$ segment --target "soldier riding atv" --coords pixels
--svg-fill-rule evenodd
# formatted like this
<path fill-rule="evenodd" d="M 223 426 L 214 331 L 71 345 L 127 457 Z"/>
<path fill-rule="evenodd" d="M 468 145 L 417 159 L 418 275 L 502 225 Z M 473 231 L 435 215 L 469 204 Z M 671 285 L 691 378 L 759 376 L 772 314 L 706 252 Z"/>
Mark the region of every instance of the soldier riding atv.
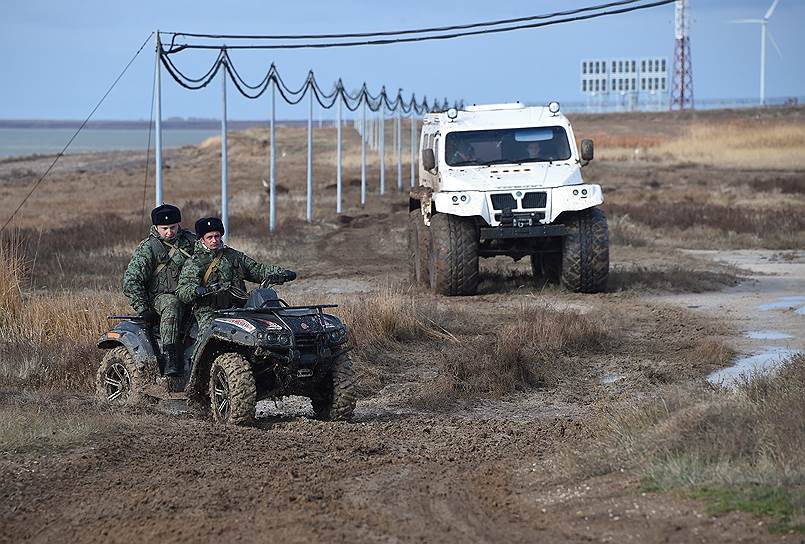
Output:
<path fill-rule="evenodd" d="M 231 283 L 207 286 L 206 295 L 213 296 L 225 293 L 241 301 L 242 306 L 215 311 L 211 323 L 200 333 L 194 321 L 184 332 L 182 345 L 185 374 L 177 385 L 185 389 L 188 401 L 206 412 L 207 408 L 215 421 L 237 425 L 248 424 L 254 417 L 257 400 L 294 395 L 310 397 L 316 417 L 328 420 L 350 419 L 355 407 L 354 375 L 347 345 L 347 327 L 335 316 L 323 311 L 336 305 L 290 306 L 265 284 L 247 294 Z M 102 335 L 98 343 L 99 348 L 111 350 L 104 357 L 97 374 L 96 391 L 102 401 L 126 405 L 148 397 L 165 397 L 165 388 L 159 386 L 159 328 L 148 323 L 139 316 L 110 316 L 121 320 L 112 330 Z"/>

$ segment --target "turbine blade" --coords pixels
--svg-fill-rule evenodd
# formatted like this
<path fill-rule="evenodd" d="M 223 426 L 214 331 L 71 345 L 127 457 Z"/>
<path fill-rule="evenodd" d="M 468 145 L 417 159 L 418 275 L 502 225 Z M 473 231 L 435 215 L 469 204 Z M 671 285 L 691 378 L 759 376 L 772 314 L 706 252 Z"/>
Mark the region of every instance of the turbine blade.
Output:
<path fill-rule="evenodd" d="M 770 41 L 774 47 L 781 59 L 783 58 L 783 55 L 779 47 L 770 30 L 768 30 L 767 34 Z"/>
<path fill-rule="evenodd" d="M 772 4 L 766 13 L 764 17 L 764 19 L 768 20 L 772 15 L 779 1 L 780 0 L 774 0 Z"/>

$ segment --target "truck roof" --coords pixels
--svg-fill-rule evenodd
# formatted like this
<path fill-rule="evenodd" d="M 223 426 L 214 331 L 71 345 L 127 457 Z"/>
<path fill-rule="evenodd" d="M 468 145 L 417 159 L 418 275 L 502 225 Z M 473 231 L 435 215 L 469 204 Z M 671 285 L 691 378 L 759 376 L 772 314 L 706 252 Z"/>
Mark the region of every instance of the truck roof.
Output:
<path fill-rule="evenodd" d="M 466 130 L 477 130 L 503 128 L 514 128 L 544 126 L 569 126 L 567 119 L 561 112 L 553 114 L 547 107 L 539 106 L 528 106 L 519 103 L 474 105 L 457 111 L 458 114 L 454 120 L 449 118 L 447 112 L 425 114 L 423 121 L 425 125 L 437 125 L 441 131 Z"/>

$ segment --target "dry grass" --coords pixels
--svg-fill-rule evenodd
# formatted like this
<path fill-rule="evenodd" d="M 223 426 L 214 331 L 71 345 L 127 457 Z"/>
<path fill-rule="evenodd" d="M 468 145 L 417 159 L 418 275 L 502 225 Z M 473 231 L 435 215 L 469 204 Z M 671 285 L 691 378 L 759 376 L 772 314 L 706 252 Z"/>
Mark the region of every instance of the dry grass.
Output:
<path fill-rule="evenodd" d="M 728 123 L 693 125 L 688 136 L 659 145 L 655 152 L 661 156 L 707 164 L 714 164 L 750 168 L 805 168 L 805 123 L 753 123 L 750 119 L 736 122 Z"/>
<path fill-rule="evenodd" d="M 85 443 L 89 439 L 102 433 L 121 432 L 121 428 L 127 425 L 127 417 L 118 409 L 114 410 L 83 399 L 48 393 L 25 391 L 0 394 L 0 411 L 3 415 L 0 419 L 0 451 L 46 450 L 52 454 L 54 449 L 66 448 Z M 54 404 L 58 405 L 58 410 L 54 409 Z"/>
<path fill-rule="evenodd" d="M 25 274 L 25 266 L 19 240 L 16 234 L 9 238 L 0 240 L 0 326 L 8 322 L 13 322 L 21 312 L 22 304 L 22 287 Z"/>
<path fill-rule="evenodd" d="M 671 266 L 663 268 L 653 268 L 638 266 L 628 267 L 613 266 L 610 271 L 607 288 L 609 292 L 628 291 L 655 292 L 672 292 L 677 293 L 686 292 L 699 293 L 711 291 L 716 291 L 738 284 L 739 278 L 734 274 L 726 272 L 718 272 L 702 270 L 694 270 L 680 266 Z"/>
<path fill-rule="evenodd" d="M 691 243 L 698 247 L 761 247 L 777 249 L 801 247 L 805 240 L 805 207 L 801 204 L 788 204 L 772 207 L 753 207 L 719 204 L 697 201 L 677 200 L 619 201 L 606 202 L 604 207 L 616 226 L 619 222 L 643 225 L 642 238 L 682 240 L 689 247 Z M 640 230 L 633 228 L 627 236 L 635 237 Z M 616 240 L 623 239 L 621 235 L 616 227 Z M 644 227 L 658 230 L 653 232 Z"/>
<path fill-rule="evenodd" d="M 5 243 L 0 246 L 0 294 L 0 306 L 0 382 L 86 390 L 91 388 L 95 369 L 99 356 L 94 344 L 99 335 L 107 327 L 106 316 L 112 313 L 118 313 L 125 307 L 122 296 L 115 292 L 88 290 L 69 293 L 44 292 L 24 293 L 28 268 L 23 260 L 20 248 L 12 243 Z"/>
<path fill-rule="evenodd" d="M 378 351 L 396 348 L 404 344 L 432 340 L 453 340 L 452 334 L 437 323 L 437 311 L 433 303 L 425 304 L 417 300 L 411 291 L 405 287 L 387 284 L 376 291 L 362 296 L 356 299 L 348 300 L 338 308 L 338 312 L 350 327 L 352 339 L 358 339 L 362 350 Z"/>
<path fill-rule="evenodd" d="M 509 393 L 543 387 L 555 387 L 577 375 L 580 370 L 579 360 L 586 355 L 600 352 L 615 341 L 617 333 L 599 321 L 573 311 L 561 311 L 544 304 L 522 305 L 517 314 L 504 320 L 502 325 L 487 334 L 468 339 L 441 360 L 439 375 L 421 400 L 427 405 L 438 405 L 446 401 L 464 398 L 496 398 Z"/>
<path fill-rule="evenodd" d="M 788 176 L 782 176 L 770 179 L 756 179 L 751 181 L 748 185 L 753 191 L 760 192 L 778 192 L 785 195 L 800 195 L 805 194 L 805 174 L 801 173 L 795 173 L 794 175 Z"/>
<path fill-rule="evenodd" d="M 682 162 L 742 168 L 805 169 L 805 123 L 795 122 L 742 119 L 729 122 L 696 122 L 690 126 L 684 135 L 674 138 L 664 138 L 646 135 L 627 135 L 599 136 L 596 142 L 598 158 L 604 160 L 637 160 L 655 162 Z"/>
<path fill-rule="evenodd" d="M 789 519 L 782 521 L 795 526 L 805 522 L 805 418 L 805 355 L 796 355 L 774 372 L 760 373 L 747 377 L 734 389 L 728 389 L 698 386 L 690 383 L 665 389 L 648 401 L 622 403 L 611 406 L 601 421 L 601 442 L 582 451 L 565 452 L 564 466 L 572 472 L 588 474 L 603 473 L 634 466 L 643 473 L 647 487 L 658 489 L 688 488 L 726 490 L 737 497 L 761 489 L 785 495 Z M 702 345 L 701 350 L 709 352 L 718 348 Z"/>

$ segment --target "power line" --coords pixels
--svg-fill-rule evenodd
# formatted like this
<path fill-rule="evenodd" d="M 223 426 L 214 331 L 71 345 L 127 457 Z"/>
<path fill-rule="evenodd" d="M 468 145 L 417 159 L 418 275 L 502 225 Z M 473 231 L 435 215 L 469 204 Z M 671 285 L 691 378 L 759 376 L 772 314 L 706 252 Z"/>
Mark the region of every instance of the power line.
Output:
<path fill-rule="evenodd" d="M 211 67 L 200 77 L 196 78 L 188 76 L 181 71 L 167 53 L 161 50 L 160 56 L 162 64 L 170 76 L 181 86 L 189 90 L 196 90 L 206 87 L 216 78 L 220 70 L 224 70 L 231 79 L 236 89 L 247 98 L 256 100 L 275 84 L 281 99 L 292 105 L 300 103 L 311 91 L 320 106 L 325 109 L 332 109 L 340 99 L 349 111 L 356 111 L 364 101 L 371 111 L 377 111 L 383 106 L 391 112 L 399 110 L 406 114 L 413 112 L 421 114 L 439 107 L 437 102 L 430 106 L 426 97 L 419 102 L 414 95 L 406 102 L 398 89 L 395 98 L 390 98 L 384 86 L 376 96 L 369 93 L 365 81 L 355 95 L 348 93 L 340 79 L 334 86 L 332 91 L 328 93 L 324 91 L 317 81 L 314 73 L 310 71 L 302 85 L 297 89 L 289 88 L 273 63 L 258 84 L 253 85 L 246 82 L 237 69 L 226 48 L 222 47 Z M 441 105 L 446 109 L 450 105 Z"/>
<path fill-rule="evenodd" d="M 605 16 L 621 14 L 660 6 L 672 3 L 677 0 L 659 0 L 649 3 L 596 13 L 534 23 L 497 28 L 467 31 L 433 36 L 418 36 L 402 38 L 341 42 L 328 42 L 322 43 L 246 45 L 235 44 L 226 46 L 206 44 L 182 44 L 178 45 L 170 44 L 170 49 L 163 52 L 168 55 L 174 54 L 186 49 L 259 49 L 272 50 L 283 49 L 326 48 L 397 44 L 451 39 L 464 37 L 507 32 L 544 27 L 565 23 L 592 19 Z"/>
<path fill-rule="evenodd" d="M 126 65 L 89 114 L 59 153 L 58 153 L 53 161 L 42 176 L 41 176 L 0 229 L 0 234 L 3 232 L 19 211 L 36 190 L 58 161 L 63 155 L 103 102 L 123 76 L 153 35 L 152 31 L 143 43 Z"/>
<path fill-rule="evenodd" d="M 475 28 L 505 24 L 518 23 L 535 20 L 546 19 L 562 16 L 572 15 L 583 12 L 636 3 L 643 0 L 621 0 L 603 4 L 550 13 L 506 19 L 447 26 L 401 30 L 358 33 L 332 34 L 272 35 L 250 35 L 212 34 L 177 32 L 165 32 L 175 37 L 179 36 L 215 39 L 285 39 L 289 40 L 304 39 L 334 39 L 387 36 L 440 32 Z"/>
<path fill-rule="evenodd" d="M 148 186 L 151 140 L 152 129 L 154 114 L 154 106 L 156 90 L 156 69 L 153 76 L 149 124 L 148 125 L 147 148 L 145 166 L 145 170 L 142 205 L 141 215 L 140 230 L 142 230 L 145 216 L 147 188 Z"/>

